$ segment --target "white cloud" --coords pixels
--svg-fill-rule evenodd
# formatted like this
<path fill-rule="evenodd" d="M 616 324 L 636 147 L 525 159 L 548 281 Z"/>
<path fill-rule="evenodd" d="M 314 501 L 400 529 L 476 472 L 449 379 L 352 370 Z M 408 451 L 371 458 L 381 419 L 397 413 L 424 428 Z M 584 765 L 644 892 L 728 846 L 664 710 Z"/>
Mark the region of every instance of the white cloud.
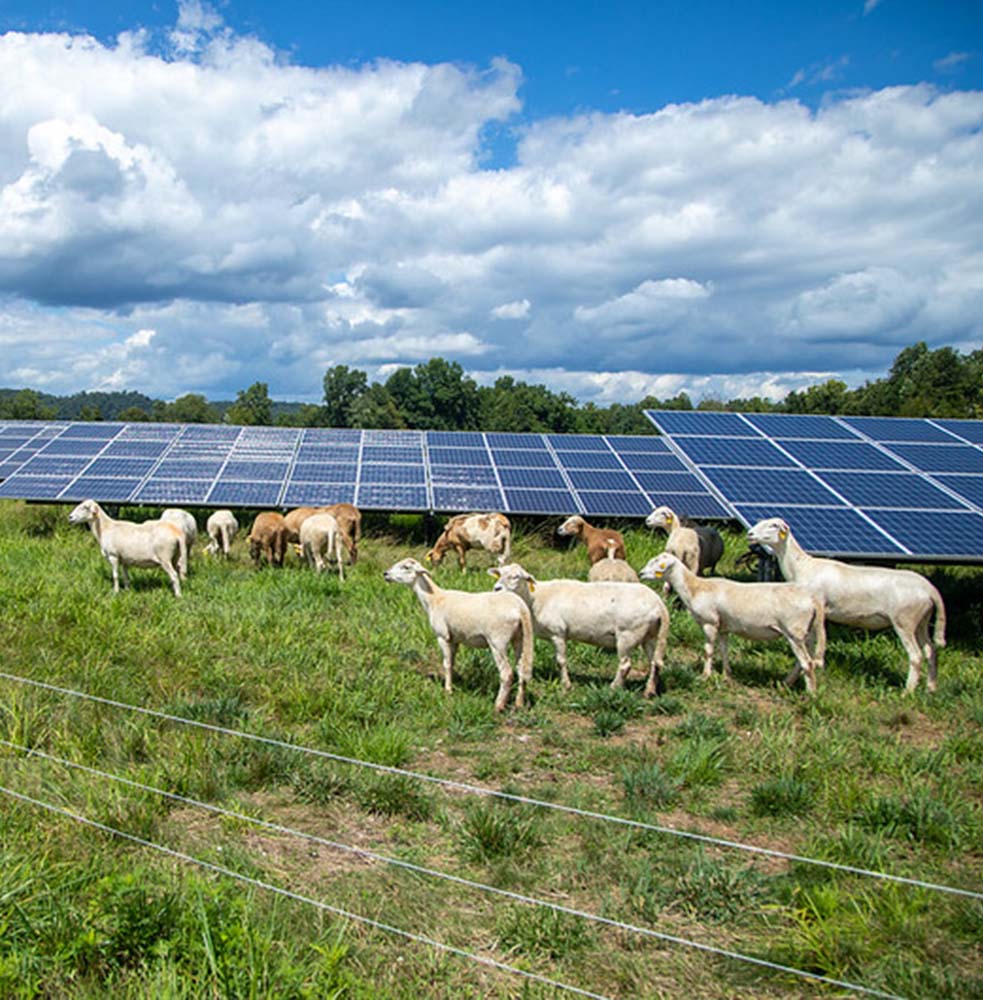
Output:
<path fill-rule="evenodd" d="M 883 372 L 899 349 L 916 340 L 973 347 L 983 341 L 983 241 L 979 227 L 983 170 L 979 141 L 983 94 L 921 85 L 829 97 L 816 112 L 793 99 L 770 102 L 732 96 L 664 107 L 650 114 L 589 114 L 516 124 L 522 72 L 502 59 L 485 68 L 380 61 L 361 66 L 300 67 L 252 38 L 236 37 L 207 4 L 183 3 L 171 37 L 126 32 L 114 46 L 77 36 L 8 33 L 0 38 L 0 338 L 8 380 L 65 391 L 121 383 L 170 398 L 188 390 L 224 397 L 260 378 L 280 397 L 318 398 L 324 366 L 341 362 L 377 371 L 441 354 L 484 371 L 540 372 L 551 385 L 603 400 L 686 391 L 748 394 L 797 384 L 810 373 Z M 485 170 L 482 138 L 495 122 L 516 126 L 516 165 Z M 832 78 L 841 60 L 802 69 L 790 85 Z"/>
<path fill-rule="evenodd" d="M 864 16 L 869 14 L 877 7 L 881 4 L 882 0 L 864 0 L 863 12 Z"/>
<path fill-rule="evenodd" d="M 971 58 L 969 53 L 965 52 L 952 52 L 947 55 L 933 62 L 933 67 L 936 71 L 944 73 L 950 73 L 954 72 Z"/>

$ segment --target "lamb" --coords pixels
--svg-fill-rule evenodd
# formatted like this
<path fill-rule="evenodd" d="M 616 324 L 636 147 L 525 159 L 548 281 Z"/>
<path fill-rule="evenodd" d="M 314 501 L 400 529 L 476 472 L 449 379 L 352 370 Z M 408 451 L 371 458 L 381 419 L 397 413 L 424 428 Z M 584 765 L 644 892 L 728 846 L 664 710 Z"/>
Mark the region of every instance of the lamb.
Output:
<path fill-rule="evenodd" d="M 424 558 L 434 566 L 439 565 L 450 548 L 457 552 L 460 569 L 465 573 L 467 568 L 465 554 L 471 548 L 483 548 L 497 557 L 497 562 L 501 565 L 511 559 L 511 526 L 507 517 L 500 513 L 456 515 L 448 521 L 442 533 Z"/>
<path fill-rule="evenodd" d="M 592 564 L 609 557 L 609 550 L 613 553 L 613 558 L 626 559 L 626 551 L 622 535 L 615 530 L 595 528 L 578 514 L 570 517 L 559 526 L 557 533 L 563 536 L 577 537 L 586 545 L 589 557 Z"/>
<path fill-rule="evenodd" d="M 181 529 L 185 537 L 185 549 L 179 566 L 179 570 L 182 580 L 187 579 L 188 565 L 188 557 L 197 538 L 198 531 L 195 517 L 185 510 L 180 508 L 168 508 L 163 511 L 160 517 L 160 521 L 174 524 Z"/>
<path fill-rule="evenodd" d="M 719 533 L 713 528 L 694 524 L 687 519 L 677 515 L 667 506 L 661 506 L 654 509 L 646 518 L 645 523 L 648 528 L 664 528 L 668 536 L 664 550 L 676 556 L 690 570 L 700 576 L 704 575 L 705 571 L 712 573 L 723 554 L 723 541 Z"/>
<path fill-rule="evenodd" d="M 784 636 L 796 656 L 797 665 L 785 679 L 790 687 L 804 671 L 808 693 L 816 692 L 816 670 L 823 666 L 826 639 L 823 603 L 806 589 L 789 583 L 740 583 L 722 578 L 706 579 L 696 575 L 671 553 L 664 552 L 649 561 L 639 574 L 642 580 L 667 579 L 705 634 L 703 677 L 711 677 L 715 647 L 720 644 L 724 675 L 730 677 L 728 650 L 729 634 L 757 640 L 769 640 Z"/>
<path fill-rule="evenodd" d="M 912 571 L 880 567 L 850 565 L 836 560 L 810 556 L 799 546 L 786 522 L 779 517 L 758 521 L 748 532 L 749 543 L 765 546 L 775 555 L 784 578 L 808 589 L 824 602 L 827 619 L 832 622 L 873 630 L 892 627 L 908 654 L 909 666 L 905 689 L 909 694 L 917 688 L 923 661 L 928 663 L 927 690 L 934 693 L 937 685 L 937 649 L 945 646 L 946 611 L 940 593 L 926 578 Z M 929 627 L 934 613 L 935 618 L 934 639 L 930 637 Z"/>
<path fill-rule="evenodd" d="M 250 546 L 250 555 L 257 569 L 264 556 L 269 565 L 282 567 L 286 548 L 286 529 L 284 516 L 276 512 L 262 512 L 255 517 L 248 538 Z"/>
<path fill-rule="evenodd" d="M 127 565 L 144 568 L 161 567 L 170 578 L 175 597 L 181 597 L 180 573 L 178 568 L 182 560 L 186 561 L 186 545 L 184 532 L 174 524 L 155 520 L 139 523 L 110 518 L 96 501 L 88 499 L 81 502 L 69 515 L 69 522 L 75 524 L 88 523 L 112 570 L 113 592 L 119 593 L 121 573 L 124 587 L 129 587 Z"/>
<path fill-rule="evenodd" d="M 229 556 L 232 542 L 239 529 L 239 525 L 237 520 L 229 509 L 220 509 L 212 513 L 207 520 L 206 530 L 211 542 L 205 547 L 208 553 L 214 555 L 220 551 L 225 558 Z"/>
<path fill-rule="evenodd" d="M 331 514 L 318 513 L 304 519 L 299 532 L 301 550 L 309 565 L 319 573 L 323 571 L 332 557 L 337 559 L 339 578 L 343 583 L 344 577 L 341 534 L 337 520 Z"/>
<path fill-rule="evenodd" d="M 615 558 L 613 554 L 615 546 L 612 542 L 609 547 L 609 555 L 593 564 L 588 574 L 588 581 L 595 582 L 639 582 L 638 575 L 628 562 L 622 559 Z"/>
<path fill-rule="evenodd" d="M 303 523 L 307 518 L 318 512 L 318 509 L 313 507 L 301 507 L 289 511 L 284 517 L 285 533 L 285 544 L 290 545 L 297 545 L 300 541 L 300 530 Z"/>
<path fill-rule="evenodd" d="M 487 570 L 497 580 L 493 590 L 512 592 L 522 598 L 531 610 L 535 635 L 551 639 L 554 645 L 563 687 L 570 688 L 566 649 L 568 640 L 584 642 L 603 648 L 616 650 L 619 663 L 611 688 L 622 688 L 631 668 L 632 653 L 639 645 L 644 648 L 650 669 L 644 693 L 647 698 L 657 693 L 669 632 L 669 615 L 661 598 L 642 584 L 618 582 L 587 582 L 563 579 L 538 581 L 519 564 L 514 563 Z"/>
<path fill-rule="evenodd" d="M 320 508 L 319 512 L 332 515 L 336 519 L 341 535 L 341 539 L 348 552 L 350 565 L 354 566 L 358 557 L 358 544 L 361 538 L 361 513 L 355 505 L 346 502 L 343 502 Z"/>
<path fill-rule="evenodd" d="M 526 683 L 531 681 L 534 649 L 532 618 L 524 602 L 513 594 L 477 593 L 442 589 L 435 584 L 428 570 L 415 559 L 407 558 L 395 564 L 383 573 L 386 581 L 406 584 L 412 587 L 425 611 L 438 640 L 442 655 L 445 691 L 452 692 L 452 670 L 458 645 L 489 649 L 499 671 L 500 683 L 495 703 L 495 711 L 504 712 L 512 686 L 513 669 L 508 657 L 508 648 L 511 643 L 515 655 L 518 684 L 515 704 L 518 709 L 524 705 Z"/>

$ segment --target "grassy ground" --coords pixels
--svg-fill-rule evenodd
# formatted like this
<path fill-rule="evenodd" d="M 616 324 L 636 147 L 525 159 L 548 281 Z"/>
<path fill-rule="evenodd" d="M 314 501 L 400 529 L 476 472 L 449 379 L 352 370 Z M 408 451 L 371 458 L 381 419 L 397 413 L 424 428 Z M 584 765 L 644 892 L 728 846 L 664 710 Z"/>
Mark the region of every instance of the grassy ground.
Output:
<path fill-rule="evenodd" d="M 413 519 L 378 520 L 346 585 L 299 568 L 253 571 L 240 540 L 230 564 L 196 556 L 183 600 L 175 601 L 162 573 L 133 570 L 134 590 L 115 596 L 94 539 L 65 522 L 67 508 L 0 505 L 0 670 L 210 724 L 530 796 L 810 856 L 973 889 L 983 885 L 983 696 L 980 627 L 982 573 L 971 570 L 933 571 L 950 609 L 949 647 L 941 654 L 938 694 L 903 696 L 904 656 L 894 637 L 833 630 L 817 699 L 779 684 L 793 660 L 786 646 L 733 643 L 734 681 L 697 679 L 700 635 L 684 612 L 675 608 L 664 696 L 643 702 L 641 668 L 621 694 L 609 691 L 613 656 L 578 645 L 571 656 L 572 692 L 561 690 L 549 645 L 538 643 L 530 708 L 497 718 L 491 708 L 498 679 L 486 651 L 462 651 L 452 697 L 441 691 L 439 652 L 411 591 L 384 583 L 380 572 L 398 558 L 424 551 Z M 435 786 L 0 680 L 0 739 L 266 821 L 571 907 L 909 997 L 983 996 L 983 904 L 520 805 L 478 799 Z M 555 992 L 208 871 L 5 796 L 0 811 L 0 995 L 12 997 L 547 997 Z M 0 784 L 254 879 L 598 993 L 623 997 L 811 997 L 824 990 L 810 983 L 402 870 L 0 746 Z M 529 528 L 516 540 L 515 557 L 543 578 L 586 574 L 584 550 L 555 548 L 547 528 Z M 479 552 L 467 577 L 448 565 L 437 571 L 441 585 L 485 590 L 488 558 Z M 661 540 L 630 529 L 627 550 L 637 566 L 661 548 Z M 744 542 L 734 534 L 722 570 L 730 572 Z"/>

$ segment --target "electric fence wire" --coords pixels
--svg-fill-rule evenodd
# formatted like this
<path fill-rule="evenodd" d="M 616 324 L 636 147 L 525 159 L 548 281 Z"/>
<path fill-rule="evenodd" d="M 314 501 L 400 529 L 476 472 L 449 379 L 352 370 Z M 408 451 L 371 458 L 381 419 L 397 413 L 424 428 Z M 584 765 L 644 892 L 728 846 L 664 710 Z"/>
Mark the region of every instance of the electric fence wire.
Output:
<path fill-rule="evenodd" d="M 187 718 L 0 671 L 0 678 L 179 724 L 256 742 L 345 764 L 421 781 L 456 791 L 508 801 L 635 829 L 808 865 L 977 900 L 983 900 L 982 892 L 805 856 L 773 849 L 585 809 L 498 790 L 392 766 L 375 763 L 260 735 Z"/>
<path fill-rule="evenodd" d="M 503 897 L 526 905 L 539 906 L 552 911 L 671 944 L 684 946 L 720 957 L 738 961 L 862 994 L 899 1000 L 896 996 L 861 985 L 804 970 L 633 924 L 479 882 L 343 843 L 243 814 L 52 755 L 45 752 L 0 739 L 0 745 L 74 769 L 219 815 L 253 824 L 269 831 L 301 838 L 323 846 L 476 890 Z"/>

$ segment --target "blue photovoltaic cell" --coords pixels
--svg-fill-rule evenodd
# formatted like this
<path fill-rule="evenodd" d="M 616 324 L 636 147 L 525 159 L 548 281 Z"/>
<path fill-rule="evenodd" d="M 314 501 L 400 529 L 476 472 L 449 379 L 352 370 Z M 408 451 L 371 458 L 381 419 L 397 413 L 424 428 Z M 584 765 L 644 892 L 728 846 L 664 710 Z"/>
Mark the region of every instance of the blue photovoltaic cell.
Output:
<path fill-rule="evenodd" d="M 564 469 L 624 470 L 622 465 L 615 454 L 608 451 L 603 452 L 593 451 L 572 452 L 559 450 L 555 453 L 560 464 Z"/>
<path fill-rule="evenodd" d="M 49 457 L 45 455 L 38 455 L 25 462 L 21 468 L 22 473 L 26 475 L 46 475 L 73 476 L 78 474 L 91 460 L 84 457 Z"/>
<path fill-rule="evenodd" d="M 215 504 L 275 506 L 278 500 L 281 487 L 280 481 L 272 482 L 221 481 L 216 483 L 207 497 L 208 504 Z"/>
<path fill-rule="evenodd" d="M 254 481 L 258 480 L 282 482 L 288 470 L 288 463 L 267 461 L 246 461 L 230 459 L 225 466 L 221 473 L 221 478 L 225 480 Z"/>
<path fill-rule="evenodd" d="M 212 486 L 211 480 L 163 480 L 155 479 L 147 482 L 139 490 L 134 499 L 142 502 L 171 504 L 190 503 L 204 503 Z"/>
<path fill-rule="evenodd" d="M 430 465 L 431 479 L 434 484 L 458 484 L 462 485 L 471 484 L 475 486 L 484 485 L 497 485 L 495 473 L 492 467 L 440 465 Z"/>
<path fill-rule="evenodd" d="M 489 445 L 494 449 L 536 449 L 541 450 L 545 448 L 543 435 L 537 434 L 529 434 L 494 432 L 490 432 L 485 435 Z"/>
<path fill-rule="evenodd" d="M 784 440 L 781 445 L 805 466 L 814 469 L 883 470 L 903 471 L 904 467 L 895 459 L 872 445 L 862 442 L 855 443 L 834 441 Z"/>
<path fill-rule="evenodd" d="M 913 556 L 944 556 L 980 558 L 983 554 L 983 515 L 973 512 L 933 512 L 929 520 L 921 511 L 871 510 L 869 516 L 911 550 Z"/>
<path fill-rule="evenodd" d="M 650 510 L 663 505 L 670 507 L 674 512 L 682 516 L 711 519 L 730 519 L 733 515 L 715 497 L 708 493 L 696 494 L 660 492 L 649 494 Z"/>
<path fill-rule="evenodd" d="M 756 467 L 792 467 L 795 463 L 771 443 L 762 439 L 749 439 L 694 437 L 678 438 L 677 443 L 692 461 L 699 465 L 722 465 Z"/>
<path fill-rule="evenodd" d="M 857 440 L 856 435 L 830 416 L 810 415 L 790 415 L 753 413 L 744 415 L 751 423 L 769 437 L 781 439 L 810 438 L 826 440 L 844 439 Z"/>
<path fill-rule="evenodd" d="M 329 483 L 355 483 L 357 479 L 357 463 L 298 462 L 294 466 L 291 477 L 293 481 L 314 482 L 322 481 Z"/>
<path fill-rule="evenodd" d="M 622 455 L 635 452 L 646 453 L 668 452 L 668 446 L 663 438 L 655 435 L 649 436 L 608 436 L 608 443 L 615 451 Z"/>
<path fill-rule="evenodd" d="M 235 441 L 240 435 L 242 428 L 237 426 L 207 425 L 187 425 L 181 435 L 182 442 L 195 441 L 217 441 L 229 443 Z"/>
<path fill-rule="evenodd" d="M 448 511 L 461 510 L 500 510 L 503 505 L 502 495 L 497 488 L 483 488 L 473 489 L 457 486 L 445 486 L 435 485 L 433 489 L 435 509 Z"/>
<path fill-rule="evenodd" d="M 56 455 L 95 456 L 105 447 L 105 441 L 69 439 L 60 438 L 51 441 L 44 446 L 42 450 L 46 456 Z"/>
<path fill-rule="evenodd" d="M 61 495 L 61 499 L 81 500 L 91 498 L 103 501 L 117 501 L 121 502 L 130 499 L 139 484 L 139 480 L 109 477 L 81 476 L 69 485 Z"/>
<path fill-rule="evenodd" d="M 121 424 L 114 424 L 90 422 L 69 424 L 60 436 L 64 438 L 75 438 L 100 439 L 105 443 L 106 439 L 115 437 L 125 425 Z"/>
<path fill-rule="evenodd" d="M 362 436 L 362 442 L 364 446 L 384 446 L 421 448 L 424 440 L 424 432 L 415 430 L 390 430 L 364 430 Z"/>
<path fill-rule="evenodd" d="M 22 476 L 16 474 L 0 483 L 0 497 L 10 497 L 24 499 L 55 499 L 69 482 L 71 478 L 41 477 Z"/>
<path fill-rule="evenodd" d="M 108 444 L 102 453 L 104 456 L 125 457 L 129 456 L 133 457 L 154 458 L 159 457 L 167 449 L 167 442 L 158 440 L 115 440 Z"/>
<path fill-rule="evenodd" d="M 447 465 L 469 465 L 490 466 L 491 460 L 486 449 L 467 448 L 431 447 L 429 451 L 429 460 L 432 466 L 440 464 Z"/>
<path fill-rule="evenodd" d="M 462 432 L 428 431 L 426 435 L 428 447 L 432 448 L 444 446 L 456 448 L 477 448 L 484 451 L 484 438 L 480 432 Z"/>
<path fill-rule="evenodd" d="M 578 495 L 588 515 L 595 515 L 599 514 L 619 516 L 645 516 L 653 509 L 647 498 L 643 494 L 636 492 L 628 493 L 624 492 L 593 490 L 577 490 Z"/>
<path fill-rule="evenodd" d="M 353 503 L 355 498 L 355 483 L 341 483 L 291 482 L 287 487 L 282 503 L 287 507 L 306 506 L 326 506 L 331 504 L 344 502 Z"/>
<path fill-rule="evenodd" d="M 911 473 L 820 472 L 820 477 L 856 507 L 870 507 L 919 508 L 930 510 L 959 509 L 959 502 L 918 475 Z"/>
<path fill-rule="evenodd" d="M 679 458 L 669 452 L 655 453 L 647 453 L 639 452 L 633 453 L 619 452 L 620 456 L 624 464 L 632 471 L 686 471 L 687 468 Z"/>
<path fill-rule="evenodd" d="M 101 477 L 111 477 L 141 479 L 150 472 L 155 463 L 153 459 L 104 457 L 100 457 L 93 460 L 85 471 L 86 475 Z"/>
<path fill-rule="evenodd" d="M 767 503 L 819 505 L 839 505 L 843 503 L 804 470 L 723 468 L 709 466 L 702 468 L 703 472 L 727 499 L 734 503 L 758 504 Z"/>
<path fill-rule="evenodd" d="M 20 469 L 22 464 L 19 460 L 15 462 L 8 462 L 0 464 L 0 480 L 5 479 L 12 475 Z"/>
<path fill-rule="evenodd" d="M 749 527 L 763 519 L 780 516 L 787 521 L 800 545 L 808 552 L 832 555 L 861 554 L 878 555 L 902 553 L 902 549 L 865 520 L 859 513 L 848 507 L 833 508 L 813 507 L 788 507 L 775 503 L 767 506 L 737 505 L 737 512 Z"/>
<path fill-rule="evenodd" d="M 579 512 L 574 498 L 567 490 L 510 489 L 506 487 L 505 491 L 509 512 L 524 513 L 570 514 Z"/>
<path fill-rule="evenodd" d="M 943 430 L 921 419 L 877 417 L 844 417 L 845 422 L 869 437 L 880 442 L 952 442 L 952 438 Z"/>
<path fill-rule="evenodd" d="M 200 479 L 213 480 L 219 473 L 223 464 L 221 460 L 206 460 L 172 459 L 168 458 L 160 462 L 154 472 L 156 478 L 165 479 Z"/>
<path fill-rule="evenodd" d="M 311 444 L 334 443 L 352 443 L 357 446 L 361 440 L 362 433 L 360 429 L 344 428 L 308 428 L 303 431 L 302 441 L 304 445 Z"/>
<path fill-rule="evenodd" d="M 31 440 L 31 437 L 21 436 L 10 436 L 2 438 L 4 448 L 13 450 L 21 447 Z"/>
<path fill-rule="evenodd" d="M 120 434 L 120 439 L 159 440 L 170 441 L 177 437 L 183 429 L 181 425 L 154 424 L 136 424 L 126 424 Z"/>
<path fill-rule="evenodd" d="M 730 413 L 695 411 L 645 411 L 646 415 L 665 433 L 673 435 L 729 435 L 755 438 L 760 436 L 756 430 L 737 415 Z"/>
<path fill-rule="evenodd" d="M 554 448 L 569 451 L 597 451 L 608 452 L 609 448 L 602 437 L 593 435 L 571 434 L 549 434 L 546 438 Z"/>
<path fill-rule="evenodd" d="M 707 493 L 707 487 L 694 475 L 687 472 L 670 472 L 666 473 L 637 473 L 636 478 L 643 489 L 649 493 L 657 492 Z"/>
<path fill-rule="evenodd" d="M 422 449 L 391 446 L 386 445 L 378 446 L 363 445 L 362 452 L 362 461 L 384 463 L 388 462 L 404 464 L 419 464 L 422 468 L 423 456 Z"/>
<path fill-rule="evenodd" d="M 358 458 L 358 447 L 349 445 L 302 445 L 297 453 L 297 462 L 356 462 Z"/>
<path fill-rule="evenodd" d="M 970 420 L 944 419 L 933 421 L 952 433 L 964 439 L 974 443 L 983 445 L 983 420 Z"/>
<path fill-rule="evenodd" d="M 493 456 L 495 463 L 498 467 L 524 467 L 557 468 L 551 454 L 545 451 L 525 450 L 503 450 L 493 449 Z"/>
<path fill-rule="evenodd" d="M 890 449 L 923 472 L 983 473 L 983 451 L 970 445 L 953 444 L 945 446 L 941 445 L 891 444 Z"/>
<path fill-rule="evenodd" d="M 3 462 L 9 459 L 14 452 L 12 449 L 0 448 L 0 462 Z"/>
<path fill-rule="evenodd" d="M 423 465 L 369 464 L 362 463 L 360 481 L 364 483 L 425 485 L 426 480 Z"/>
<path fill-rule="evenodd" d="M 359 486 L 357 504 L 361 507 L 377 509 L 428 509 L 427 489 L 423 486 L 373 483 L 362 482 Z"/>
<path fill-rule="evenodd" d="M 638 488 L 630 475 L 624 472 L 599 471 L 591 470 L 573 470 L 567 473 L 572 484 L 577 491 L 586 490 L 627 491 L 637 492 Z"/>
<path fill-rule="evenodd" d="M 499 468 L 499 475 L 503 486 L 567 490 L 567 485 L 561 473 L 554 469 L 544 469 L 510 468 Z"/>
<path fill-rule="evenodd" d="M 983 476 L 975 475 L 938 475 L 937 480 L 950 489 L 954 490 L 978 507 L 983 508 Z"/>

